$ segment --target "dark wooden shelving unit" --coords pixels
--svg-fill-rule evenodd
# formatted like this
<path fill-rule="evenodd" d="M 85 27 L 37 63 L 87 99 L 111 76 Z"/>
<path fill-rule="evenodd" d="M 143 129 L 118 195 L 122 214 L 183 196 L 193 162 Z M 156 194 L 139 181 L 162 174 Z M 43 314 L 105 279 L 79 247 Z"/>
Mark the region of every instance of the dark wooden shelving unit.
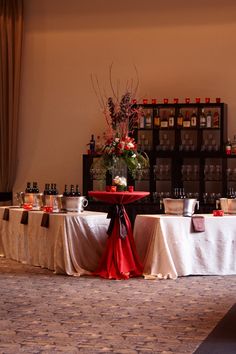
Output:
<path fill-rule="evenodd" d="M 190 194 L 197 195 L 200 202 L 200 212 L 211 212 L 215 207 L 212 195 L 219 196 L 225 196 L 228 188 L 236 183 L 236 174 L 235 180 L 229 180 L 227 176 L 227 171 L 230 160 L 236 162 L 235 156 L 229 156 L 225 154 L 225 143 L 227 139 L 227 105 L 224 103 L 174 103 L 169 104 L 145 104 L 139 105 L 143 108 L 144 116 L 148 109 L 151 116 L 151 124 L 149 123 L 149 127 L 137 127 L 134 129 L 133 136 L 138 144 L 139 150 L 144 151 L 149 156 L 150 164 L 148 180 L 134 180 L 128 175 L 128 184 L 133 184 L 136 190 L 145 190 L 150 191 L 150 199 L 141 203 L 134 203 L 131 208 L 135 208 L 136 213 L 161 213 L 164 211 L 160 207 L 160 196 L 167 196 L 173 193 L 174 188 L 184 188 L 186 193 Z M 90 173 L 90 168 L 94 158 L 99 158 L 99 155 L 83 155 L 83 192 L 86 196 L 88 191 L 99 188 L 104 189 L 107 181 L 97 181 L 93 179 Z M 216 111 L 219 116 L 219 127 L 200 127 L 200 115 L 203 108 L 206 113 L 211 111 L 212 117 Z M 185 116 L 186 114 L 190 115 L 195 111 L 197 118 L 196 127 L 182 127 L 177 126 L 177 120 L 180 112 Z M 162 119 L 163 114 L 169 117 L 171 111 L 174 115 L 174 126 L 164 128 L 155 126 L 155 117 L 157 112 Z M 95 201 L 90 200 L 89 207 L 94 210 L 106 211 L 107 206 Z M 209 150 L 204 152 L 203 146 Z M 206 192 L 209 197 L 207 200 L 206 196 Z M 167 142 L 166 147 L 163 141 Z M 186 141 L 190 142 L 187 146 Z"/>

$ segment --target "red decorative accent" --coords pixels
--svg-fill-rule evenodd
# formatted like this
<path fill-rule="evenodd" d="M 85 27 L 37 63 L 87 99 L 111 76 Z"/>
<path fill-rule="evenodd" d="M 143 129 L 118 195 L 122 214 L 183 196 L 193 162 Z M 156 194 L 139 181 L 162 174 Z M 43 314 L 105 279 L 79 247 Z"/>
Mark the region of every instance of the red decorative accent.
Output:
<path fill-rule="evenodd" d="M 134 242 L 131 224 L 128 215 L 123 207 L 123 215 L 126 226 L 127 234 L 125 238 L 120 238 L 120 218 L 118 214 L 115 215 L 114 224 L 109 238 L 108 236 L 106 247 L 97 269 L 93 274 L 108 279 L 126 279 L 133 277 L 141 276 L 143 272 L 143 267 L 139 259 Z M 141 198 L 148 196 L 150 192 L 112 192 L 90 191 L 89 190 L 88 195 L 108 203 L 121 205 L 131 203 Z"/>
<path fill-rule="evenodd" d="M 205 103 L 210 103 L 210 98 L 205 98 Z"/>
<path fill-rule="evenodd" d="M 152 104 L 156 104 L 157 102 L 157 100 L 153 98 L 152 100 Z"/>
<path fill-rule="evenodd" d="M 134 193 L 134 186 L 128 186 L 128 191 L 132 193 L 133 191 Z"/>
<path fill-rule="evenodd" d="M 196 103 L 200 103 L 201 99 L 199 98 L 197 98 L 195 99 Z"/>
<path fill-rule="evenodd" d="M 115 186 L 111 186 L 110 188 L 110 192 L 116 192 L 117 191 L 117 187 Z"/>
<path fill-rule="evenodd" d="M 185 98 L 185 102 L 188 103 L 190 103 L 190 98 L 186 97 L 188 98 Z"/>
<path fill-rule="evenodd" d="M 174 102 L 176 105 L 179 101 L 179 99 L 178 98 L 174 98 Z"/>
<path fill-rule="evenodd" d="M 222 210 L 213 210 L 213 216 L 224 216 L 224 211 Z"/>
<path fill-rule="evenodd" d="M 32 210 L 33 206 L 31 203 L 24 203 L 23 206 L 24 209 L 27 210 Z"/>
<path fill-rule="evenodd" d="M 220 103 L 221 102 L 221 98 L 217 97 L 216 99 L 216 103 Z"/>
<path fill-rule="evenodd" d="M 143 99 L 143 104 L 147 104 L 148 103 L 148 99 Z"/>
<path fill-rule="evenodd" d="M 168 98 L 164 98 L 163 100 L 164 104 L 168 104 L 169 101 Z"/>

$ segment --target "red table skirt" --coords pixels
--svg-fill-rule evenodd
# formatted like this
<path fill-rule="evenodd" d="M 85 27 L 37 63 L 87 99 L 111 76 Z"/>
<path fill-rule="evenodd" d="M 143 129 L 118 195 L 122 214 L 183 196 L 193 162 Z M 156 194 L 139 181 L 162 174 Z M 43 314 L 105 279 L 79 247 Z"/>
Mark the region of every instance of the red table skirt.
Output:
<path fill-rule="evenodd" d="M 98 275 L 101 277 L 109 279 L 127 279 L 133 277 L 141 276 L 143 272 L 143 267 L 138 257 L 133 237 L 131 223 L 125 210 L 124 212 L 127 230 L 127 235 L 123 240 L 120 236 L 119 219 L 120 218 L 116 217 L 111 235 L 107 240 L 105 252 L 104 252 L 98 267 L 96 271 L 92 275 Z"/>

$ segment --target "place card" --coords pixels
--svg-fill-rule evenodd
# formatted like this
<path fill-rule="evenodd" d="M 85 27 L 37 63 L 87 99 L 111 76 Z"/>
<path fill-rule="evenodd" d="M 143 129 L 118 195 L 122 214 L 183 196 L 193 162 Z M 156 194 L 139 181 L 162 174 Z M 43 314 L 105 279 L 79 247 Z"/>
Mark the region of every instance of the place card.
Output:
<path fill-rule="evenodd" d="M 19 223 L 26 225 L 28 224 L 28 211 L 26 210 L 25 209 L 22 213 L 21 222 Z"/>

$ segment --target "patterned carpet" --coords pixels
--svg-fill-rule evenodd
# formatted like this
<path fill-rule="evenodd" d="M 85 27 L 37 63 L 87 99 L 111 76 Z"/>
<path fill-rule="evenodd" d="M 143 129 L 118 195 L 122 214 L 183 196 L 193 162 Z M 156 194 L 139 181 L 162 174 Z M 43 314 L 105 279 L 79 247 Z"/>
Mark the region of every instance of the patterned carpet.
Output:
<path fill-rule="evenodd" d="M 83 353 L 87 354 L 98 353 L 137 354 L 148 353 L 177 354 L 192 353 L 218 322 L 235 302 L 236 286 L 236 276 L 214 276 L 184 277 L 173 280 L 152 281 L 140 278 L 123 281 L 106 280 L 93 277 L 73 277 L 56 275 L 47 270 L 20 264 L 16 262 L 0 258 L 0 353 L 12 354 L 25 353 Z"/>

